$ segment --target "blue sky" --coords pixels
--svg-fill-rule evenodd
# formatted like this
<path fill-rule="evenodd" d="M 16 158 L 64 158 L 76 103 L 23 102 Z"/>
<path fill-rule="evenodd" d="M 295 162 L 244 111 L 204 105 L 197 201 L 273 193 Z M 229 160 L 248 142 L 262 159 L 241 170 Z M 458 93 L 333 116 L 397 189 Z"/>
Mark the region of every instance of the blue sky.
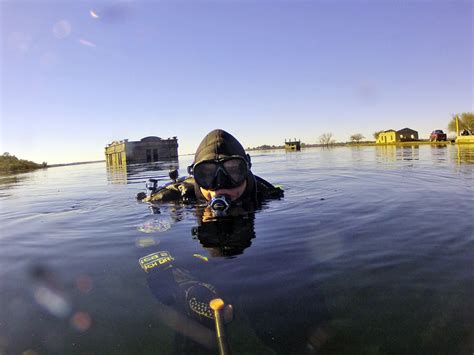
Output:
<path fill-rule="evenodd" d="M 267 144 L 282 144 L 285 138 L 298 138 L 307 143 L 316 143 L 320 134 L 332 132 L 337 141 L 348 141 L 351 134 L 361 133 L 369 139 L 376 130 L 408 127 L 418 130 L 421 137 L 427 137 L 432 129 L 445 129 L 453 112 L 473 111 L 473 6 L 471 1 L 228 1 L 83 1 L 3 1 L 1 5 L 1 150 L 25 159 L 55 163 L 103 159 L 104 145 L 118 139 L 138 140 L 145 136 L 154 135 L 164 138 L 178 136 L 180 154 L 192 153 L 206 133 L 215 128 L 223 128 L 236 136 L 245 147 Z"/>

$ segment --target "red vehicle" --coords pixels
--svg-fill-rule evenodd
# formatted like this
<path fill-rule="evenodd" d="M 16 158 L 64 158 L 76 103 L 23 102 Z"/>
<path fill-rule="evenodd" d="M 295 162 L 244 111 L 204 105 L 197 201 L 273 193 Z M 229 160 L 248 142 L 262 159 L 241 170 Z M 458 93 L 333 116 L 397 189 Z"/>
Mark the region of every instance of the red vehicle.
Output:
<path fill-rule="evenodd" d="M 431 142 L 442 141 L 446 141 L 447 139 L 447 135 L 441 130 L 434 130 L 430 135 L 430 140 Z"/>

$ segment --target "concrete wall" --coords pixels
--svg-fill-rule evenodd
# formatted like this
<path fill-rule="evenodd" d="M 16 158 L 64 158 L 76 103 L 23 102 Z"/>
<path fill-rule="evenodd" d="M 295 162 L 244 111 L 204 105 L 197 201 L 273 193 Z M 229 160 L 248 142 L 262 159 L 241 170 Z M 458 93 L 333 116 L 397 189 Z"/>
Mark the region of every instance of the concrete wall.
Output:
<path fill-rule="evenodd" d="M 106 161 L 107 165 L 108 166 L 121 166 L 126 164 L 126 142 L 114 142 L 105 148 Z"/>
<path fill-rule="evenodd" d="M 162 139 L 158 137 L 147 137 L 139 141 L 134 141 L 130 142 L 126 140 L 122 141 L 114 141 L 105 148 L 106 162 L 108 166 L 123 166 L 127 164 L 157 162 L 155 161 L 178 160 L 178 145 L 176 137 L 168 139 Z"/>
<path fill-rule="evenodd" d="M 167 139 L 163 140 L 150 142 L 129 142 L 127 145 L 127 161 L 130 163 L 146 163 L 158 161 L 169 160 L 173 160 L 178 158 L 178 146 L 177 139 Z"/>

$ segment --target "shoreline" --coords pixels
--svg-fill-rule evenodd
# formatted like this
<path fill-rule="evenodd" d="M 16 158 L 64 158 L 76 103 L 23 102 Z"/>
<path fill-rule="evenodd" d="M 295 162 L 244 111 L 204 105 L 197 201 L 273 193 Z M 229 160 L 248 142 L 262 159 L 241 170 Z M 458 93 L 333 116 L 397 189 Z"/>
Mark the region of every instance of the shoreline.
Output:
<path fill-rule="evenodd" d="M 373 141 L 360 143 L 350 142 L 326 144 L 306 144 L 302 143 L 301 149 L 312 148 L 348 147 L 376 147 L 399 146 L 429 145 L 469 145 L 474 144 L 472 141 L 462 142 L 458 142 L 454 139 L 451 140 L 435 142 L 427 141 L 419 141 L 399 142 L 382 144 L 378 144 Z M 0 176 L 29 172 L 37 170 L 51 168 L 69 166 L 90 164 L 101 163 L 105 163 L 105 159 L 103 160 L 99 160 L 79 162 L 65 163 L 47 165 L 46 167 L 41 167 L 23 170 L 13 171 L 0 171 Z M 245 151 L 258 151 L 281 150 L 285 150 L 285 146 L 275 146 L 264 145 L 257 147 L 248 147 Z M 189 156 L 194 154 L 180 154 L 177 156 Z"/>
<path fill-rule="evenodd" d="M 420 141 L 398 142 L 392 143 L 378 144 L 374 142 L 363 142 L 359 143 L 347 142 L 342 143 L 322 144 L 306 144 L 302 143 L 301 149 L 319 147 L 325 148 L 330 147 L 348 146 L 349 147 L 376 146 L 374 147 L 395 146 L 402 146 L 425 145 L 449 145 L 460 144 L 460 143 L 453 140 L 449 140 L 445 141 L 434 142 L 426 141 Z M 274 150 L 285 149 L 285 146 L 263 146 L 259 147 L 246 148 L 247 151 L 270 150 Z M 469 144 L 462 142 L 461 144 Z"/>

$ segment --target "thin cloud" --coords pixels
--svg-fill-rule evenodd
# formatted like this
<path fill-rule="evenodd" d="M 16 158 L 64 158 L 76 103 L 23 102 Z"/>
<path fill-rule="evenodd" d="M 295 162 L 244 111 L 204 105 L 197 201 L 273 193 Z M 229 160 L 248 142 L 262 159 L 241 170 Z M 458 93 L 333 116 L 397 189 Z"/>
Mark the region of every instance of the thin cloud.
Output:
<path fill-rule="evenodd" d="M 85 46 L 93 48 L 96 48 L 96 44 L 94 44 L 94 43 L 84 39 L 79 39 L 79 43 Z"/>

